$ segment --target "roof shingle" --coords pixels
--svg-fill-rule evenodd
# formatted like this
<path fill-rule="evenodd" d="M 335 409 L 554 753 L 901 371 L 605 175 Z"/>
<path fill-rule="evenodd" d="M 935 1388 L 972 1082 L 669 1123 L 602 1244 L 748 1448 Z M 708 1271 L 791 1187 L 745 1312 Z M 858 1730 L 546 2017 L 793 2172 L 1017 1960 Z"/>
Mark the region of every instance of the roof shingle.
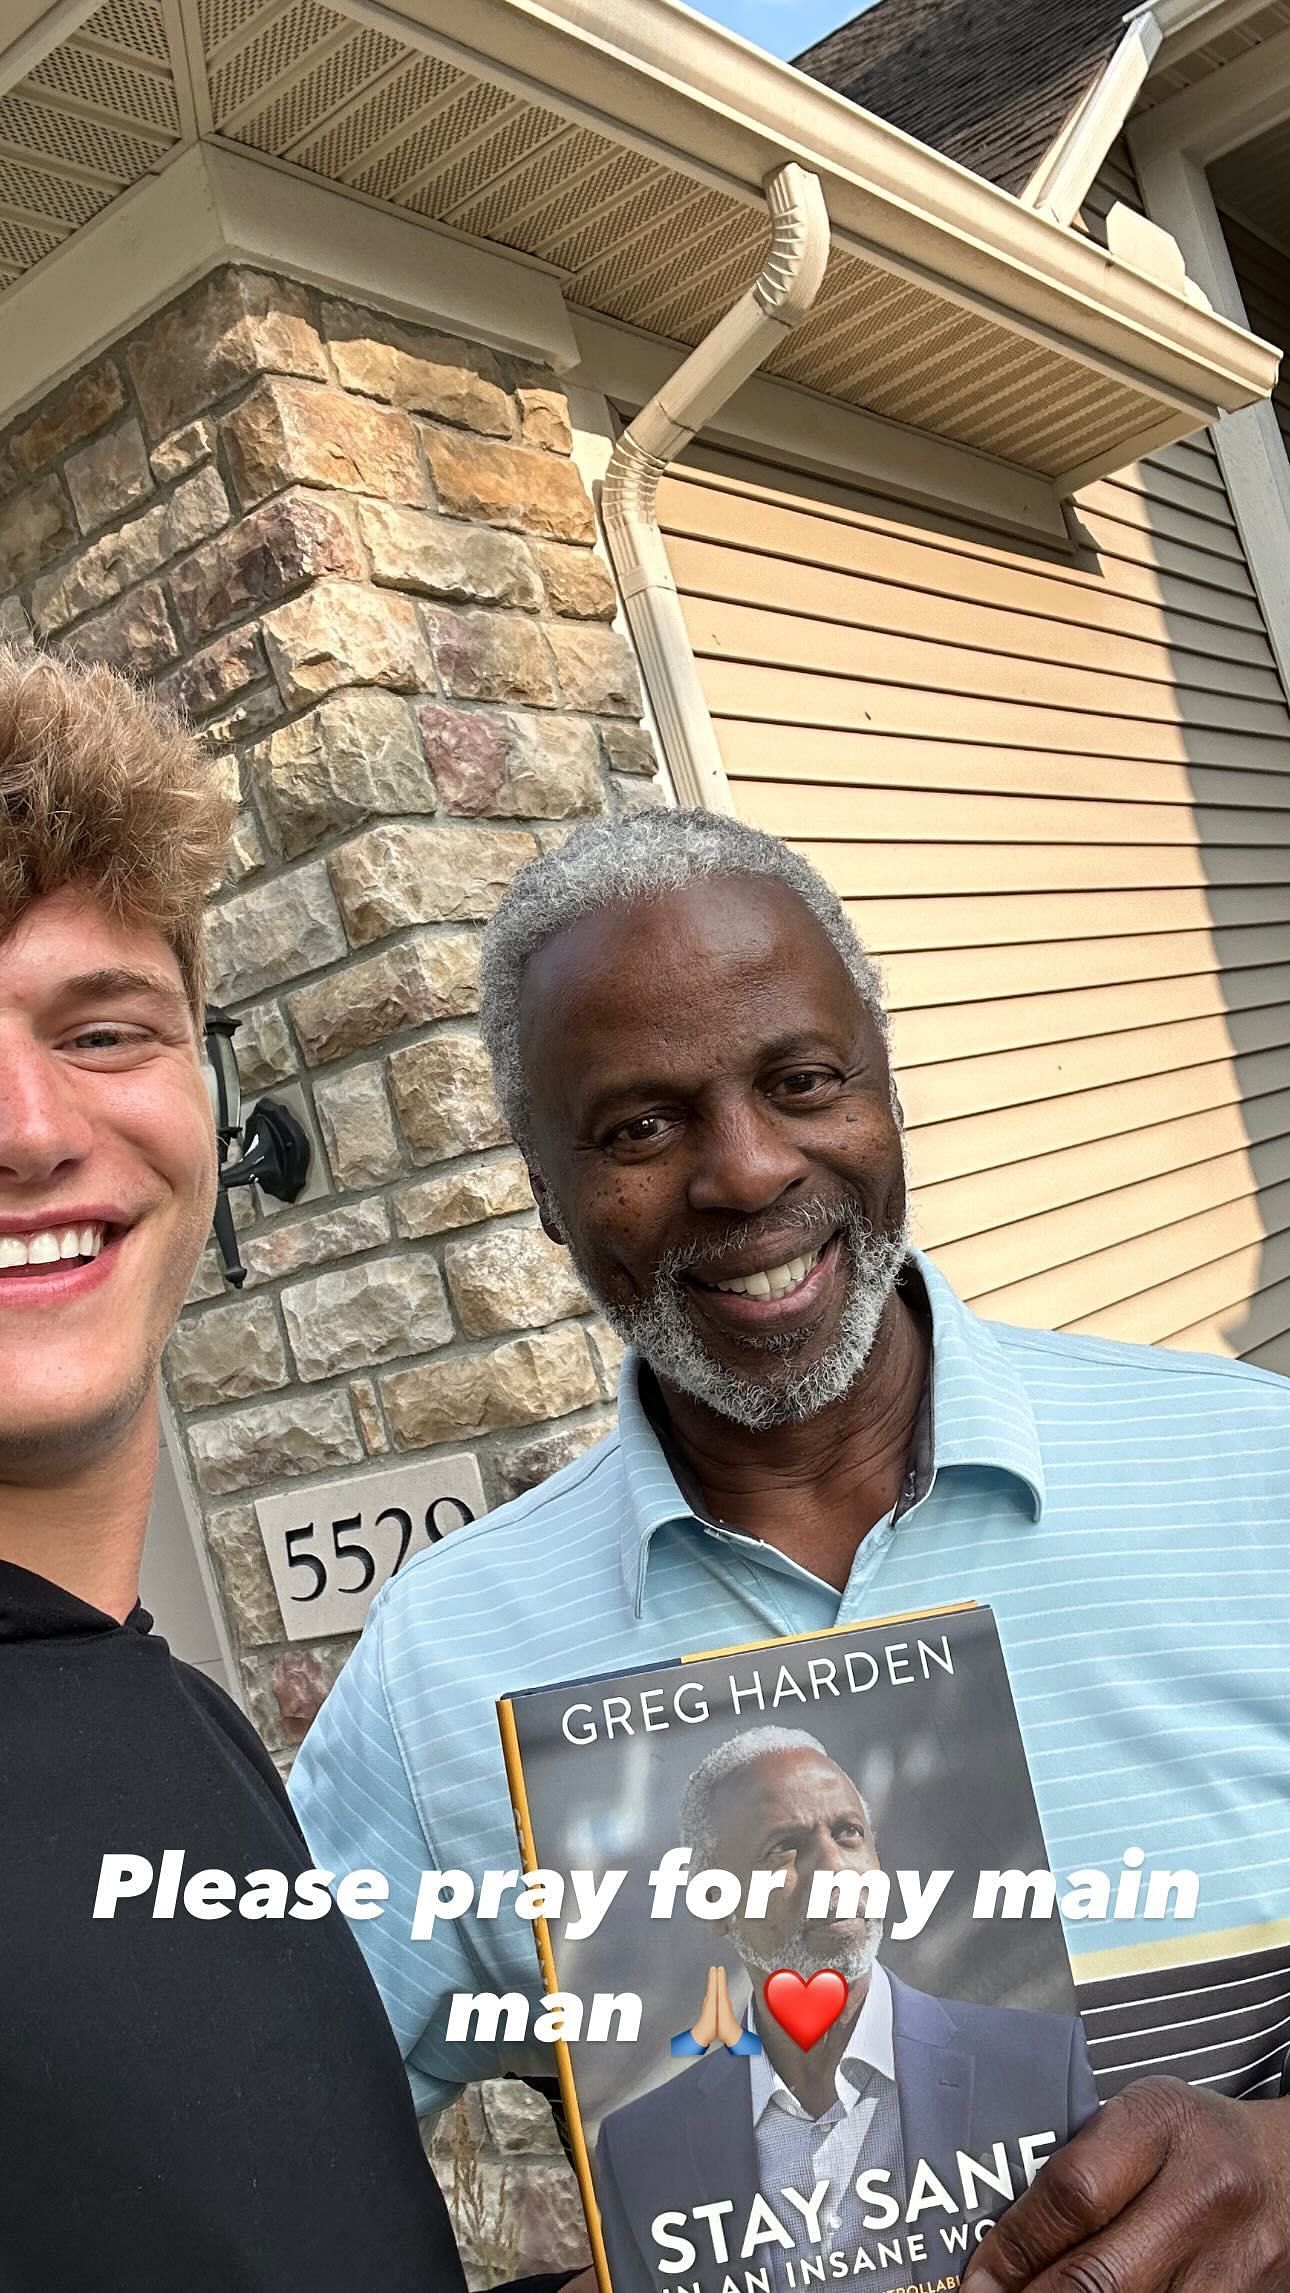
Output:
<path fill-rule="evenodd" d="M 796 57 L 797 68 L 1012 193 L 1020 193 L 1071 113 L 1108 62 L 1124 32 L 1125 0 L 880 0 Z"/>

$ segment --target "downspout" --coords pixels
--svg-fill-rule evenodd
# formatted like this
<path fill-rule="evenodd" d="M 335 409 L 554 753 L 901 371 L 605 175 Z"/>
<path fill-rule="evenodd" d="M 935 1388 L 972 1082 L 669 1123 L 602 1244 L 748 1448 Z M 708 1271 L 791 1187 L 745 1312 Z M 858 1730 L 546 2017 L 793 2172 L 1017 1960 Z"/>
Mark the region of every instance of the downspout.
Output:
<path fill-rule="evenodd" d="M 771 174 L 765 188 L 773 224 L 771 247 L 758 279 L 648 402 L 618 440 L 602 482 L 601 509 L 606 538 L 673 786 L 682 805 L 731 810 L 726 776 L 656 515 L 658 486 L 669 465 L 737 389 L 809 313 L 825 273 L 830 243 L 829 221 L 818 177 L 790 162 Z"/>

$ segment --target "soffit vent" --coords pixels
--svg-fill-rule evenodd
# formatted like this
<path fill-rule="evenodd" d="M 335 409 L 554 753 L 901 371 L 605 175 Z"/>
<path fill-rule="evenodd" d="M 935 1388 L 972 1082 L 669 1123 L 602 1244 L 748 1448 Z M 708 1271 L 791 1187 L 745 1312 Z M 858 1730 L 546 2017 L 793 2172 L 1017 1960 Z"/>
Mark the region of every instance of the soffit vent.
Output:
<path fill-rule="evenodd" d="M 761 267 L 767 233 L 761 127 L 728 106 L 699 73 L 673 86 L 648 50 L 610 62 L 610 83 L 598 86 L 595 41 L 580 76 L 582 26 L 560 30 L 561 8 L 577 19 L 583 0 L 474 1 L 479 37 L 460 17 L 467 0 L 407 0 L 407 19 L 348 0 L 109 0 L 0 95 L 0 291 L 57 257 L 65 242 L 119 196 L 199 138 L 532 263 L 553 275 L 572 310 L 622 322 L 670 346 L 697 344 Z M 808 113 L 835 201 L 832 259 L 815 309 L 770 360 L 770 371 L 823 396 L 978 450 L 1065 486 L 1080 483 L 1198 425 L 1210 406 L 1246 403 L 1270 357 L 1151 284 L 1100 264 L 1032 218 L 963 176 L 961 227 L 942 162 L 910 145 L 907 188 L 887 130 L 857 113 L 853 147 L 804 82 L 805 93 L 768 88 L 770 150 Z M 1213 52 L 1290 22 L 1290 0 L 1276 0 Z"/>
<path fill-rule="evenodd" d="M 1290 28 L 1290 0 L 1274 0 L 1272 4 L 1207 43 L 1188 52 L 1178 63 L 1151 73 L 1134 107 L 1139 114 L 1155 107 L 1165 99 L 1199 83 L 1258 46 Z"/>
<path fill-rule="evenodd" d="M 162 7 L 157 0 L 110 0 L 0 98 L 0 286 L 5 286 L 58 248 L 62 241 L 130 186 L 157 168 L 180 142 L 180 114 Z"/>
<path fill-rule="evenodd" d="M 494 242 L 557 270 L 571 305 L 689 345 L 701 339 L 755 273 L 767 240 L 764 206 L 699 184 L 692 176 L 629 150 L 498 83 L 421 54 L 312 0 L 205 0 L 212 126 L 219 137 L 414 215 Z M 1085 397 L 1100 398 L 1098 444 L 1153 416 L 1151 398 L 1127 387 L 1108 396 L 1106 379 L 1054 358 L 1053 347 L 1013 337 L 1008 370 L 1000 374 L 998 328 L 923 286 L 835 250 L 816 311 L 770 362 L 770 370 L 873 411 L 910 422 L 910 404 L 928 407 L 941 434 L 1037 469 L 1053 471 L 1086 440 Z"/>

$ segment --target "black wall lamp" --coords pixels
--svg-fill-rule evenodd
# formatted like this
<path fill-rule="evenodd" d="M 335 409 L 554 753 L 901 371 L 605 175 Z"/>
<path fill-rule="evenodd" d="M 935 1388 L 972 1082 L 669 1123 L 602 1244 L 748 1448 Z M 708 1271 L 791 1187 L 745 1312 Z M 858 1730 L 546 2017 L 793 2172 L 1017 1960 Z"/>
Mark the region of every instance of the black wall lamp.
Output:
<path fill-rule="evenodd" d="M 280 1201 L 296 1201 L 306 1183 L 311 1157 L 310 1139 L 288 1107 L 272 1098 L 259 1098 L 243 1123 L 241 1083 L 233 1039 L 240 1022 L 220 1007 L 206 1008 L 203 1047 L 207 1082 L 218 1140 L 219 1182 L 213 1224 L 226 1284 L 239 1289 L 245 1282 L 246 1270 L 241 1262 L 229 1195 L 233 1188 L 254 1183 Z M 235 1145 L 241 1149 L 233 1160 L 227 1159 Z"/>

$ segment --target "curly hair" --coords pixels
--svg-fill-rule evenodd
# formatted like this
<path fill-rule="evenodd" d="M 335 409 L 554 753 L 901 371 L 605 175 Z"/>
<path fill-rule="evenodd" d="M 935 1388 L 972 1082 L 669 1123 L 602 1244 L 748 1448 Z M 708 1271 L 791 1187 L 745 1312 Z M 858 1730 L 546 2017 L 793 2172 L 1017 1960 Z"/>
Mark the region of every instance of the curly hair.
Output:
<path fill-rule="evenodd" d="M 81 889 L 121 922 L 156 929 L 175 955 L 199 1032 L 204 1004 L 204 902 L 220 874 L 235 808 L 213 765 L 175 715 L 110 668 L 65 662 L 38 651 L 0 648 L 0 938 L 11 931 L 34 901 L 67 888 Z"/>

